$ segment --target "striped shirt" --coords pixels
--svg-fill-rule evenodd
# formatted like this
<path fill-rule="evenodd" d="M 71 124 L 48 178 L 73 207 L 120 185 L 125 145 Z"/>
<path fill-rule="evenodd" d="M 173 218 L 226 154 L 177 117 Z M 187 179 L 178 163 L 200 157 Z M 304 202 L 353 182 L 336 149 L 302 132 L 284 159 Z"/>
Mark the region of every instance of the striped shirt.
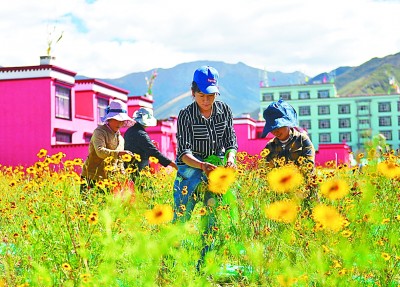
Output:
<path fill-rule="evenodd" d="M 233 127 L 233 118 L 231 109 L 228 105 L 220 101 L 215 101 L 213 104 L 212 114 L 208 119 L 203 116 L 200 111 L 196 102 L 194 102 L 179 112 L 177 123 L 177 142 L 178 146 L 177 155 L 177 163 L 182 164 L 182 156 L 186 154 L 192 154 L 203 159 L 211 155 L 223 155 L 227 150 L 232 149 L 237 150 L 238 148 L 236 134 Z"/>

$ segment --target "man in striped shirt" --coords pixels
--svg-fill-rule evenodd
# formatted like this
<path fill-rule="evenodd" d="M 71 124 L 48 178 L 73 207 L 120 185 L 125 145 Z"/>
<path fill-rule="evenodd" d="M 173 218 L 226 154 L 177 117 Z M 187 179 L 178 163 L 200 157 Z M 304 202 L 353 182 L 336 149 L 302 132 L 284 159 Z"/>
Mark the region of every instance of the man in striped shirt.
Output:
<path fill-rule="evenodd" d="M 195 71 L 191 88 L 194 102 L 179 112 L 177 124 L 177 158 L 178 170 L 174 186 L 174 221 L 184 222 L 190 219 L 193 209 L 201 198 L 208 212 L 204 219 L 206 226 L 204 237 L 211 232 L 216 223 L 215 214 L 211 210 L 215 209 L 220 198 L 207 190 L 201 193 L 197 191 L 200 183 L 207 182 L 207 175 L 216 168 L 216 164 L 210 162 L 210 157 L 219 157 L 225 160 L 225 166 L 236 168 L 235 159 L 238 146 L 235 132 L 233 126 L 233 118 L 231 109 L 228 105 L 215 99 L 219 95 L 218 82 L 218 73 L 215 68 L 208 66 L 202 66 Z M 211 247 L 206 244 L 201 253 L 200 265 L 205 254 Z"/>

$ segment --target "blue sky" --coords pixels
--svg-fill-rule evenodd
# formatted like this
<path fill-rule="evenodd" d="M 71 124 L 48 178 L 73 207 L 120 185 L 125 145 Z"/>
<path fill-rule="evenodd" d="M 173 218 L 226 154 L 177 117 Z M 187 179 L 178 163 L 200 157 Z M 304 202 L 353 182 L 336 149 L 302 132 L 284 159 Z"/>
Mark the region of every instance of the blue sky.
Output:
<path fill-rule="evenodd" d="M 48 40 L 53 42 L 51 52 L 57 59 L 57 65 L 82 75 L 97 78 L 117 78 L 133 72 L 146 72 L 156 68 L 171 68 L 181 63 L 202 60 L 222 61 L 228 63 L 242 62 L 250 66 L 271 71 L 291 72 L 300 71 L 311 77 L 323 72 L 328 72 L 340 66 L 357 66 L 375 57 L 382 57 L 400 52 L 400 16 L 400 0 L 279 0 L 205 0 L 196 2 L 184 0 L 44 0 L 32 1 L 28 0 L 0 1 L 0 37 L 1 41 L 0 66 L 22 66 L 39 64 L 39 57 L 46 54 Z M 62 34 L 61 41 L 54 42 Z"/>

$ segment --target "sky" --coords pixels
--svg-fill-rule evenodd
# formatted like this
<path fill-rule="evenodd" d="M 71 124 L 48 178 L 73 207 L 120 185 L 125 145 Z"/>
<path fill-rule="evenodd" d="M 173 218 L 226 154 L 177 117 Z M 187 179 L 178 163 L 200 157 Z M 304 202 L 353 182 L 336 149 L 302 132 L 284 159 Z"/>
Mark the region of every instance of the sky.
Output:
<path fill-rule="evenodd" d="M 249 66 L 272 72 L 278 71 L 287 73 L 299 71 L 311 77 L 323 72 L 329 72 L 341 66 L 358 66 L 375 57 L 383 57 L 400 52 L 400 0 L 206 0 L 200 1 L 180 0 L 0 0 L 0 66 L 9 67 L 39 65 L 40 57 L 47 55 L 48 42 L 52 42 L 50 54 L 56 58 L 56 66 L 93 78 L 118 78 L 134 72 L 146 72 L 158 68 L 171 68 L 179 64 L 194 61 L 220 61 L 231 64 L 241 62 Z"/>

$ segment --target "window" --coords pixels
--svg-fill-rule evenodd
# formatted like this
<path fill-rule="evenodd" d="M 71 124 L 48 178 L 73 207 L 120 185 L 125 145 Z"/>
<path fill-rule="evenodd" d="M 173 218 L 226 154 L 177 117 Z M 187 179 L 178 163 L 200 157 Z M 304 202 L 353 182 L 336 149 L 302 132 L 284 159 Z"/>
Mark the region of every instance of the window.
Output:
<path fill-rule="evenodd" d="M 362 113 L 360 114 L 364 114 L 364 115 L 369 113 L 369 106 L 367 105 L 361 105 L 358 107 L 358 111 Z"/>
<path fill-rule="evenodd" d="M 391 107 L 390 102 L 380 102 L 382 103 L 378 103 L 378 111 L 381 112 L 389 112 L 391 111 Z"/>
<path fill-rule="evenodd" d="M 400 113 L 400 101 L 398 101 L 397 104 L 397 111 L 399 111 Z"/>
<path fill-rule="evenodd" d="M 400 116 L 398 116 L 398 124 L 400 127 Z"/>
<path fill-rule="evenodd" d="M 380 132 L 384 137 L 385 135 L 386 140 L 392 140 L 392 131 L 380 131 Z"/>
<path fill-rule="evenodd" d="M 72 143 L 72 134 L 64 132 L 58 131 L 57 130 L 55 134 L 56 136 L 56 140 L 57 142 Z"/>
<path fill-rule="evenodd" d="M 299 123 L 300 127 L 302 127 L 302 128 L 307 130 L 310 129 L 311 129 L 311 121 L 309 120 L 300 120 Z"/>
<path fill-rule="evenodd" d="M 84 136 L 84 141 L 87 143 L 89 143 L 91 139 L 92 135 L 91 133 L 86 133 L 85 131 Z"/>
<path fill-rule="evenodd" d="M 300 106 L 299 109 L 299 115 L 304 116 L 310 115 L 310 106 Z"/>
<path fill-rule="evenodd" d="M 75 91 L 75 117 L 81 119 L 89 120 L 90 121 L 94 121 L 95 119 L 94 113 L 95 113 L 94 105 L 96 104 L 93 99 L 93 91 Z"/>
<path fill-rule="evenodd" d="M 310 99 L 310 92 L 308 91 L 299 91 L 298 94 L 299 99 Z"/>
<path fill-rule="evenodd" d="M 263 93 L 262 96 L 262 100 L 265 101 L 273 101 L 273 93 Z"/>
<path fill-rule="evenodd" d="M 325 115 L 330 114 L 330 107 L 326 105 L 322 106 L 318 106 L 318 114 L 321 115 Z"/>
<path fill-rule="evenodd" d="M 344 104 L 342 105 L 338 105 L 338 113 L 341 114 L 350 114 L 350 105 L 348 104 Z"/>
<path fill-rule="evenodd" d="M 343 119 L 339 119 L 339 128 L 350 128 L 351 126 L 351 122 L 350 118 L 345 118 Z"/>
<path fill-rule="evenodd" d="M 323 120 L 319 120 L 319 128 L 323 129 L 328 128 L 330 128 L 330 120 L 328 119 L 321 119 Z"/>
<path fill-rule="evenodd" d="M 71 119 L 71 91 L 69 88 L 58 86 L 56 86 L 55 101 L 55 114 L 56 118 Z"/>
<path fill-rule="evenodd" d="M 331 134 L 329 133 L 320 133 L 319 136 L 319 142 L 322 143 L 330 143 L 331 141 Z"/>
<path fill-rule="evenodd" d="M 344 141 L 347 142 L 351 142 L 351 133 L 349 132 L 342 132 L 340 133 L 339 134 L 339 139 L 342 143 Z"/>
<path fill-rule="evenodd" d="M 370 119 L 361 119 L 358 121 L 360 128 L 366 127 L 369 127 L 370 125 Z"/>
<path fill-rule="evenodd" d="M 381 116 L 383 117 L 379 117 L 379 126 L 389 126 L 393 125 L 391 123 L 391 117 L 389 116 Z"/>
<path fill-rule="evenodd" d="M 279 95 L 280 95 L 280 99 L 286 100 L 290 100 L 291 98 L 291 93 L 289 92 L 280 92 Z"/>
<path fill-rule="evenodd" d="M 316 93 L 318 94 L 318 98 L 328 98 L 330 97 L 329 92 L 329 90 L 320 90 Z"/>
<path fill-rule="evenodd" d="M 102 122 L 101 118 L 105 116 L 105 109 L 107 108 L 108 104 L 108 99 L 100 98 L 98 98 L 97 108 L 98 114 L 98 124 L 101 124 Z"/>

